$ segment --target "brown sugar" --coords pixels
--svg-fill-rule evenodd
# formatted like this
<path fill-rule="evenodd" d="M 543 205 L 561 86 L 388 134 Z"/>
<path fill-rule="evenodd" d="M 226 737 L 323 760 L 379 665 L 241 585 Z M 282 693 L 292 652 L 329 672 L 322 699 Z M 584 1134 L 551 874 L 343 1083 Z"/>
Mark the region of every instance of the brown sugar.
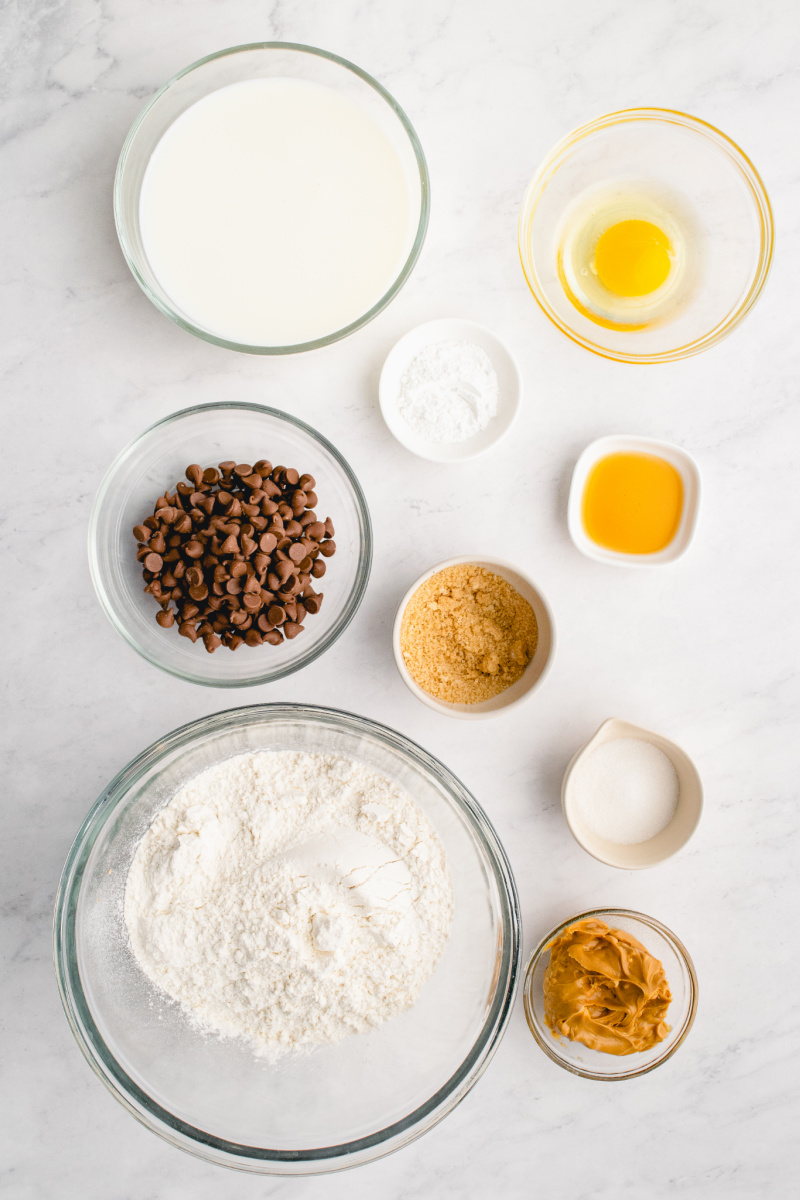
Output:
<path fill-rule="evenodd" d="M 538 632 L 536 618 L 531 606 L 506 580 L 483 567 L 471 564 L 459 564 L 444 569 L 422 584 L 412 596 L 403 615 L 400 637 L 401 649 L 406 667 L 417 685 L 441 701 L 453 703 L 471 704 L 486 700 L 505 690 L 520 678 L 536 651 Z"/>

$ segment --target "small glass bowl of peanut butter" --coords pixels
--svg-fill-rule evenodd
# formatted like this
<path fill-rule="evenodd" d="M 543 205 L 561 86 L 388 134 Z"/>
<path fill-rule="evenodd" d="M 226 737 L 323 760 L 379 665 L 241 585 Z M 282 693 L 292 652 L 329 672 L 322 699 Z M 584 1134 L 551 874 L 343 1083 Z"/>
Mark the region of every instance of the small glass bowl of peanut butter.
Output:
<path fill-rule="evenodd" d="M 561 1067 L 584 1078 L 603 1080 L 632 1079 L 655 1069 L 672 1056 L 687 1036 L 695 1018 L 698 996 L 697 978 L 692 960 L 682 943 L 664 924 L 644 914 L 625 909 L 599 908 L 575 915 L 558 925 L 536 947 L 527 965 L 523 989 L 524 1007 L 529 1027 L 540 1048 Z"/>

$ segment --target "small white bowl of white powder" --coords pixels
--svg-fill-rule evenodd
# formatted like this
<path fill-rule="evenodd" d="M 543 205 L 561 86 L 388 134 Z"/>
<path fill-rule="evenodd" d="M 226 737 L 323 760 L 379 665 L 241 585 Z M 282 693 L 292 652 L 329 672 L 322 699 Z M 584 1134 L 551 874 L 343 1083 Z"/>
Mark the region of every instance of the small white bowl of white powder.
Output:
<path fill-rule="evenodd" d="M 410 331 L 393 347 L 384 364 L 379 383 L 379 396 L 382 414 L 392 434 L 406 448 L 418 456 L 435 462 L 455 462 L 468 460 L 487 451 L 501 439 L 510 428 L 520 406 L 522 390 L 519 368 L 508 347 L 490 330 L 469 320 L 441 319 L 426 323 Z"/>
<path fill-rule="evenodd" d="M 695 831 L 702 812 L 703 788 L 696 766 L 681 748 L 663 736 L 616 718 L 605 721 L 587 744 L 572 758 L 562 782 L 562 805 L 570 831 L 583 848 L 602 863 L 624 869 L 640 869 L 656 865 L 680 851 Z"/>

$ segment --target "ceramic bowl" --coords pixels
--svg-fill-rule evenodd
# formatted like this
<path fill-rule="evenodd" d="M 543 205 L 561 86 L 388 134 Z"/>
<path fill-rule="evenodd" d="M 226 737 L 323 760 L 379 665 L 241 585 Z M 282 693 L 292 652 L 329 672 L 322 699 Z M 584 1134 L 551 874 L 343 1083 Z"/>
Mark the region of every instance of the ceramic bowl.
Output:
<path fill-rule="evenodd" d="M 648 1073 L 665 1063 L 685 1041 L 694 1021 L 698 999 L 698 981 L 690 955 L 681 941 L 662 923 L 644 914 L 621 908 L 599 908 L 577 914 L 560 924 L 543 938 L 533 953 L 527 965 L 523 990 L 525 1014 L 530 1029 L 538 1045 L 551 1060 L 569 1072 L 587 1079 L 617 1081 L 635 1078 Z M 671 1028 L 665 1040 L 649 1050 L 624 1056 L 612 1055 L 589 1049 L 581 1043 L 554 1034 L 544 1020 L 543 979 L 549 961 L 552 942 L 570 926 L 589 918 L 599 918 L 612 928 L 620 928 L 632 935 L 662 963 L 672 996 L 666 1019 Z"/>
<path fill-rule="evenodd" d="M 577 752 L 570 762 L 563 778 L 561 794 L 563 811 L 571 833 L 584 850 L 600 861 L 610 866 L 628 870 L 652 867 L 671 857 L 684 847 L 697 828 L 703 808 L 703 786 L 697 769 L 687 754 L 676 744 L 663 736 L 623 720 L 612 718 L 605 721 L 586 745 Z M 677 808 L 671 821 L 659 834 L 645 842 L 626 845 L 615 843 L 600 837 L 587 827 L 580 817 L 572 783 L 573 772 L 578 762 L 602 744 L 617 738 L 637 738 L 649 742 L 663 752 L 672 763 L 678 776 L 679 788 Z"/>
<path fill-rule="evenodd" d="M 521 375 L 515 359 L 508 347 L 490 330 L 471 321 L 456 319 L 441 319 L 426 323 L 413 329 L 397 342 L 385 360 L 379 383 L 379 397 L 382 415 L 393 436 L 407 449 L 419 457 L 437 462 L 452 463 L 469 460 L 488 451 L 508 432 L 520 407 L 522 395 Z M 463 341 L 479 346 L 489 357 L 497 375 L 499 387 L 497 412 L 483 431 L 460 443 L 439 443 L 420 437 L 399 412 L 400 380 L 415 356 L 427 346 L 444 341 Z"/>
<path fill-rule="evenodd" d="M 583 451 L 574 468 L 568 502 L 568 529 L 573 542 L 582 553 L 597 561 L 617 566 L 642 567 L 665 565 L 675 562 L 686 553 L 695 535 L 701 500 L 701 481 L 699 469 L 694 459 L 681 447 L 656 439 L 627 435 L 611 435 L 595 440 Z M 684 496 L 681 517 L 677 531 L 668 545 L 656 553 L 640 554 L 624 553 L 602 546 L 589 537 L 584 525 L 582 513 L 583 498 L 588 478 L 596 463 L 614 453 L 634 453 L 654 455 L 667 461 L 677 470 L 682 480 Z"/>
<path fill-rule="evenodd" d="M 403 596 L 396 614 L 393 630 L 393 649 L 395 662 L 402 679 L 411 692 L 426 705 L 442 715 L 470 720 L 488 718 L 519 705 L 542 686 L 552 667 L 556 645 L 555 623 L 552 612 L 542 592 L 529 576 L 508 561 L 481 555 L 450 558 L 435 565 L 418 578 Z M 420 586 L 433 576 L 446 568 L 465 563 L 483 567 L 505 579 L 533 608 L 538 627 L 538 642 L 534 656 L 521 677 L 506 690 L 487 700 L 472 704 L 449 703 L 438 699 L 420 687 L 409 673 L 402 655 L 400 635 L 404 612 L 410 600 Z"/>

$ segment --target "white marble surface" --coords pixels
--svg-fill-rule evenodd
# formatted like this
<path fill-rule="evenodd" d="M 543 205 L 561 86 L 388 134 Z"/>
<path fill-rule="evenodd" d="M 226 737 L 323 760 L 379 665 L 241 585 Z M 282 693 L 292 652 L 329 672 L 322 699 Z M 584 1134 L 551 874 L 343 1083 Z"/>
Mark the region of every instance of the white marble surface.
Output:
<path fill-rule="evenodd" d="M 438 1197 L 788 1197 L 795 1183 L 797 1127 L 797 906 L 798 654 L 798 338 L 800 11 L 795 0 L 566 0 L 460 0 L 9 0 L 2 12 L 2 381 L 6 462 L 1 534 L 5 563 L 2 994 L 4 1017 L 0 1191 L 11 1200 L 211 1200 Z M 522 897 L 526 953 L 557 918 L 605 902 L 641 908 L 673 926 L 693 953 L 702 986 L 699 1016 L 686 1046 L 654 1075 L 616 1086 L 580 1081 L 549 1062 L 530 1039 L 520 1004 L 486 1076 L 454 1114 L 407 1150 L 359 1171 L 313 1180 L 256 1178 L 212 1168 L 176 1151 L 137 1125 L 97 1082 L 74 1044 L 59 1004 L 51 962 L 51 908 L 64 856 L 87 808 L 115 771 L 165 730 L 225 706 L 281 698 L 336 705 L 378 718 L 418 740 L 457 772 L 488 810 L 508 848 Z M 376 75 L 404 105 L 421 137 L 432 169 L 433 219 L 418 269 L 394 305 L 361 333 L 323 352 L 278 361 L 237 356 L 191 338 L 152 309 L 126 269 L 115 239 L 110 200 L 114 164 L 125 133 L 144 100 L 178 68 L 221 46 L 268 38 L 308 42 L 342 53 Z M 374 577 L 356 622 L 325 658 L 282 684 L 224 695 L 167 678 L 129 651 L 102 615 L 88 580 L 84 538 L 93 492 L 115 452 L 153 420 L 184 405 L 223 397 L 263 400 L 298 413 L 336 441 L 361 477 L 375 517 Z M 515 250 L 516 213 L 526 182 L 549 145 L 574 126 L 605 111 L 642 103 L 682 108 L 719 125 L 753 155 L 774 201 L 778 235 L 773 273 L 759 306 L 732 338 L 703 356 L 675 365 L 635 369 L 599 360 L 569 343 L 541 315 L 527 291 Z M 431 714 L 405 690 L 392 665 L 389 632 L 395 604 L 407 584 L 433 561 L 477 549 L 516 559 L 543 584 L 557 615 L 561 649 L 545 690 L 476 739 L 472 727 Z M 473 318 L 494 328 L 517 350 L 528 394 L 515 434 L 481 462 L 441 470 L 410 456 L 391 439 L 379 416 L 375 383 L 391 343 L 415 323 L 446 314 Z M 674 737 L 696 758 L 707 787 L 707 811 L 692 847 L 662 867 L 632 875 L 596 864 L 572 842 L 559 810 L 559 779 L 572 752 L 607 715 L 624 716 Z M 572 549 L 564 518 L 571 465 L 588 440 L 618 430 L 676 439 L 699 459 L 706 496 L 696 545 L 673 570 L 634 573 L 597 566 Z M 498 507 L 511 501 L 515 519 L 498 526 Z"/>

